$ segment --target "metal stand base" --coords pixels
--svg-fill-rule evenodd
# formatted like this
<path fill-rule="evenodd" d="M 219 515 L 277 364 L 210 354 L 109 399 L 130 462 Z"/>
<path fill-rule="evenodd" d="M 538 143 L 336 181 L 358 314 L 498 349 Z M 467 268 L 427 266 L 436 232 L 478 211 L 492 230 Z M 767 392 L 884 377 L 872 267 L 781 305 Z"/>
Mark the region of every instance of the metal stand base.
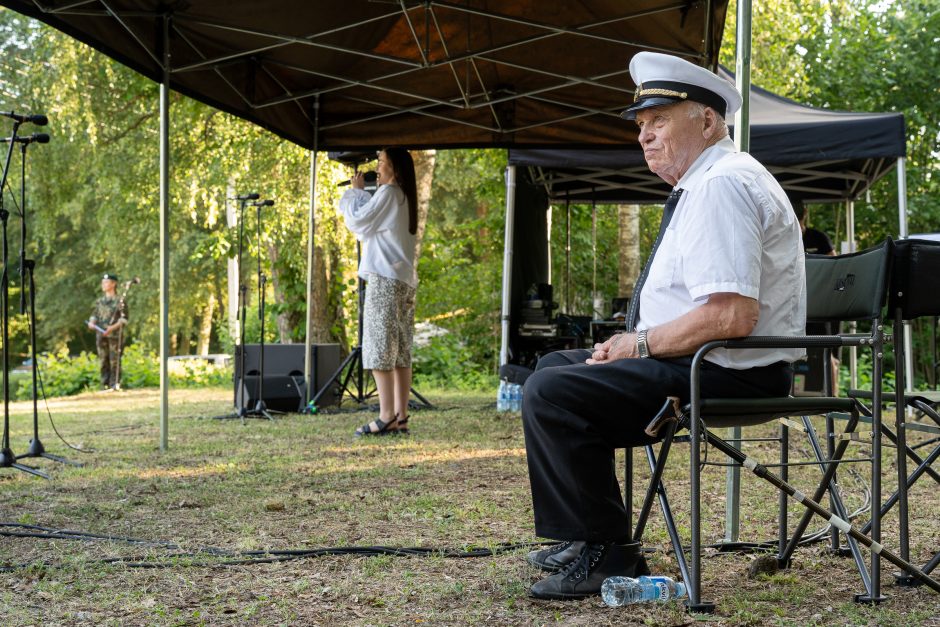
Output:
<path fill-rule="evenodd" d="M 84 467 L 82 463 L 69 460 L 63 457 L 51 454 L 46 452 L 44 446 L 37 436 L 30 441 L 28 450 L 23 454 L 16 456 L 16 460 L 27 458 L 43 458 L 62 463 L 76 467 Z"/>
<path fill-rule="evenodd" d="M 12 468 L 47 479 L 50 479 L 50 477 L 38 469 L 33 467 L 22 464 L 16 462 L 17 457 L 13 454 L 12 450 L 8 448 L 0 449 L 0 468 L 7 467 Z"/>
<path fill-rule="evenodd" d="M 713 614 L 716 609 L 716 605 L 714 602 L 701 600 L 698 604 L 692 604 L 686 601 L 686 606 L 689 611 L 694 613 Z"/>

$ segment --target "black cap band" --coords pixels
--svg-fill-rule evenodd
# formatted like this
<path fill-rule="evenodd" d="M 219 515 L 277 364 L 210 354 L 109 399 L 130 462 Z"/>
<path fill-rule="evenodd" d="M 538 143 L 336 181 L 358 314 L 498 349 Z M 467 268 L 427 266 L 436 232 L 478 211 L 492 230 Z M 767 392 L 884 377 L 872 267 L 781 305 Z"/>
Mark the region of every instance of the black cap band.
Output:
<path fill-rule="evenodd" d="M 673 102 L 679 102 L 687 100 L 694 101 L 712 108 L 724 118 L 727 107 L 727 102 L 723 97 L 711 91 L 695 85 L 670 81 L 649 81 L 637 86 L 635 93 L 635 102 L 624 113 L 646 108 L 650 106 L 657 106 Z"/>

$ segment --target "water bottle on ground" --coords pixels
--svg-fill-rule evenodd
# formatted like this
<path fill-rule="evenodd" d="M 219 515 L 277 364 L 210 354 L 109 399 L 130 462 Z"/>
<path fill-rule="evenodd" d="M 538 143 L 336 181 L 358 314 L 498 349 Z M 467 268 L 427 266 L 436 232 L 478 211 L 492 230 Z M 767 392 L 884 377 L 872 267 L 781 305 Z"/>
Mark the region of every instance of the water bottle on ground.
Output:
<path fill-rule="evenodd" d="M 509 383 L 502 379 L 500 379 L 497 397 L 497 412 L 505 412 L 510 410 L 509 402 Z"/>
<path fill-rule="evenodd" d="M 608 606 L 615 607 L 646 602 L 664 602 L 686 596 L 686 587 L 684 583 L 675 581 L 667 576 L 642 576 L 637 579 L 623 576 L 616 576 L 605 579 L 601 588 L 601 595 L 603 600 Z"/>
<path fill-rule="evenodd" d="M 517 413 L 521 412 L 522 402 L 522 385 L 514 383 L 510 385 L 510 411 Z"/>

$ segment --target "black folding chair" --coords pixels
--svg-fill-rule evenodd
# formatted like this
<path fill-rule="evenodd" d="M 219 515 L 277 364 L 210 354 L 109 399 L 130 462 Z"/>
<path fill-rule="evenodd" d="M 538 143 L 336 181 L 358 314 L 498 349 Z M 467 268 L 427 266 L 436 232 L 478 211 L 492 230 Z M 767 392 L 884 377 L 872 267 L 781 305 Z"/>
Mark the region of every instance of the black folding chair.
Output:
<path fill-rule="evenodd" d="M 714 604 L 701 599 L 701 572 L 700 451 L 697 443 L 704 442 L 780 489 L 780 505 L 778 561 L 786 566 L 814 513 L 821 516 L 845 536 L 854 550 L 866 592 L 855 597 L 859 601 L 880 601 L 880 560 L 882 556 L 940 592 L 940 584 L 881 545 L 880 510 L 872 507 L 870 537 L 853 527 L 836 490 L 832 489 L 837 467 L 844 462 L 844 454 L 865 407 L 856 399 L 833 397 L 734 399 L 701 399 L 700 368 L 706 354 L 717 348 L 741 349 L 798 347 L 835 348 L 851 345 L 872 350 L 873 422 L 871 458 L 873 502 L 880 502 L 881 450 L 880 405 L 884 335 L 881 320 L 892 257 L 892 243 L 890 239 L 878 247 L 840 257 L 807 256 L 808 319 L 816 322 L 870 321 L 870 333 L 825 336 L 759 337 L 708 342 L 693 357 L 690 403 L 682 408 L 676 399 L 670 399 L 647 429 L 651 434 L 666 429 L 658 460 L 649 446 L 646 451 L 653 472 L 633 537 L 639 541 L 654 500 L 658 497 L 689 594 L 689 607 L 695 611 L 713 611 Z M 818 445 L 813 445 L 824 474 L 812 498 L 788 484 L 787 425 L 781 424 L 780 477 L 709 430 L 713 428 L 755 425 L 790 416 L 802 416 L 812 440 L 816 441 L 807 415 L 825 415 L 831 420 L 833 412 L 847 417 L 844 437 L 830 440 L 829 452 L 823 453 Z M 691 526 L 690 559 L 687 565 L 660 478 L 677 428 L 689 429 L 691 437 Z M 787 501 L 788 496 L 808 508 L 794 532 L 787 537 Z M 871 572 L 867 571 L 858 544 L 872 549 Z M 834 512 L 819 504 L 828 491 Z M 628 471 L 632 471 L 632 456 L 627 452 Z"/>
<path fill-rule="evenodd" d="M 940 398 L 937 392 L 905 392 L 905 373 L 906 353 L 914 348 L 906 345 L 902 323 L 921 317 L 940 316 L 940 242 L 928 240 L 907 239 L 896 242 L 889 290 L 888 309 L 894 318 L 893 341 L 895 360 L 895 398 L 896 416 L 894 433 L 883 424 L 884 435 L 896 446 L 897 456 L 898 489 L 882 505 L 879 515 L 884 516 L 897 504 L 899 521 L 899 554 L 904 559 L 910 561 L 910 550 L 908 493 L 913 484 L 924 475 L 929 475 L 940 485 L 940 474 L 931 466 L 940 455 L 940 445 L 937 438 L 922 442 L 921 446 L 933 446 L 932 451 L 924 458 L 908 442 L 907 435 L 909 431 L 920 431 L 936 435 L 940 434 L 940 415 L 936 408 Z M 903 585 L 915 585 L 919 580 L 904 572 L 896 574 L 897 583 Z M 940 562 L 940 550 L 920 570 L 929 575 Z M 906 408 L 914 408 L 927 422 L 909 421 Z M 872 394 L 867 391 L 850 390 L 849 394 L 872 401 Z M 916 466 L 908 475 L 908 459 Z M 867 533 L 867 526 L 861 532 Z"/>

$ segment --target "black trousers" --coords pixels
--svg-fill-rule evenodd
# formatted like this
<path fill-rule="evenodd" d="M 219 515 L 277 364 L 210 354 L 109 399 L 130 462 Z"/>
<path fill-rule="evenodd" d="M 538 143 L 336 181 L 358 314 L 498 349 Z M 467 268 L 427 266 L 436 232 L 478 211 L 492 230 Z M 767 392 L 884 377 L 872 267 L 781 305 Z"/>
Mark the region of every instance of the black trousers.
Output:
<path fill-rule="evenodd" d="M 592 352 L 580 349 L 553 353 L 542 357 L 535 372 L 525 382 L 522 412 L 536 531 L 539 536 L 558 540 L 625 541 L 630 540 L 630 529 L 615 472 L 614 449 L 655 443 L 643 430 L 669 396 L 679 396 L 684 402 L 689 400 L 691 359 L 624 359 L 601 365 L 587 365 L 583 362 Z M 746 370 L 727 369 L 706 362 L 702 369 L 702 397 L 755 397 L 788 395 L 792 380 L 792 367 L 783 363 Z"/>

